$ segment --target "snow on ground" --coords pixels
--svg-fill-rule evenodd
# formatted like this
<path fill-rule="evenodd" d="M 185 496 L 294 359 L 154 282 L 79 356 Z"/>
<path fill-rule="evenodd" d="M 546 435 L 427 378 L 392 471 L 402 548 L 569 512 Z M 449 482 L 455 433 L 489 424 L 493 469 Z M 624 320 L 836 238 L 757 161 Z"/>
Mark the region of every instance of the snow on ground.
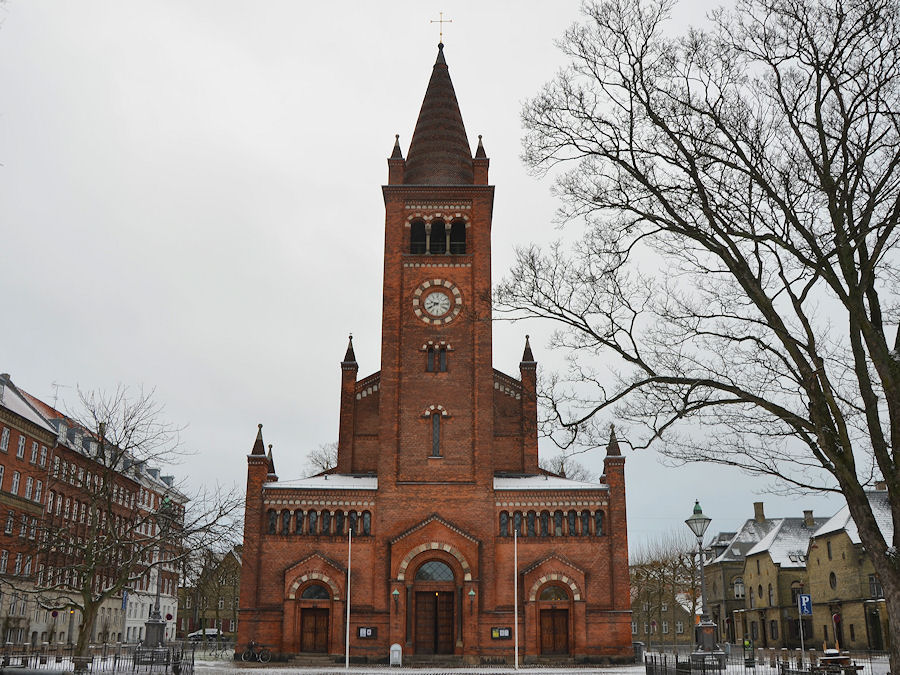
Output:
<path fill-rule="evenodd" d="M 569 668 L 531 667 L 522 666 L 517 670 L 510 666 L 486 667 L 443 667 L 439 665 L 428 668 L 411 667 L 393 668 L 386 666 L 359 666 L 351 665 L 349 671 L 345 670 L 342 665 L 324 667 L 299 667 L 286 664 L 260 664 L 240 663 L 217 660 L 205 661 L 196 660 L 195 665 L 195 675 L 236 675 L 240 671 L 257 671 L 262 670 L 280 675 L 339 675 L 349 672 L 354 675 L 377 674 L 383 675 L 393 671 L 400 674 L 435 675 L 446 673 L 450 675 L 462 675 L 470 673 L 491 673 L 497 675 L 519 673 L 523 674 L 536 673 L 543 675 L 573 675 L 573 673 L 601 673 L 605 675 L 642 675 L 645 671 L 643 664 L 637 664 L 625 666 L 597 667 L 574 666 Z"/>

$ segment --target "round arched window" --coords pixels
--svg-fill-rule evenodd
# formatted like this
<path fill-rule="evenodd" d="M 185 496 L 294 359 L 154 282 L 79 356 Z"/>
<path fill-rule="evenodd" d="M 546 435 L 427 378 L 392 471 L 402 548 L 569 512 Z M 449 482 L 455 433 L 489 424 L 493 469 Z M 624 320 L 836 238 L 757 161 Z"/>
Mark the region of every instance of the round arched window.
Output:
<path fill-rule="evenodd" d="M 546 601 L 564 601 L 569 599 L 567 592 L 563 588 L 553 585 L 545 587 L 541 592 L 539 600 Z"/>
<path fill-rule="evenodd" d="M 327 588 L 319 584 L 313 584 L 308 586 L 302 591 L 301 596 L 302 599 L 307 599 L 320 600 L 329 599 L 330 595 Z"/>
<path fill-rule="evenodd" d="M 454 581 L 454 576 L 452 570 L 446 563 L 437 560 L 433 560 L 425 563 L 419 568 L 414 579 L 420 581 Z"/>
<path fill-rule="evenodd" d="M 832 589 L 836 589 L 837 584 L 837 580 L 836 576 L 834 572 L 830 572 L 829 577 L 829 584 L 831 588 Z"/>

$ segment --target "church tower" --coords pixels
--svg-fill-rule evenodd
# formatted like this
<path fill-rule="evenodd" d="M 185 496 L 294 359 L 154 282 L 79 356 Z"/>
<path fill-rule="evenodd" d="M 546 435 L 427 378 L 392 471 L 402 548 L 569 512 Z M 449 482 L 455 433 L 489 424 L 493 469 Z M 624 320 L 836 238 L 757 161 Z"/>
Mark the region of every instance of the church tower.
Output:
<path fill-rule="evenodd" d="M 436 659 L 472 663 L 543 659 L 594 661 L 627 660 L 632 657 L 623 462 L 616 438 L 611 439 L 602 483 L 574 481 L 538 469 L 536 361 L 527 335 L 516 378 L 493 368 L 491 309 L 491 230 L 495 188 L 488 183 L 489 162 L 480 136 L 473 156 L 441 43 L 405 159 L 397 136 L 388 162 L 388 182 L 382 187 L 385 209 L 381 368 L 362 376 L 351 337 L 341 360 L 337 467 L 301 480 L 278 478 L 271 446 L 266 456 L 260 431 L 249 455 L 238 644 L 254 639 L 282 654 L 344 654 L 349 603 L 350 654 L 354 659 L 384 663 L 393 644 L 402 647 L 404 661 Z M 348 540 L 352 538 L 352 565 L 347 565 Z M 522 640 L 514 647 L 515 626 Z"/>

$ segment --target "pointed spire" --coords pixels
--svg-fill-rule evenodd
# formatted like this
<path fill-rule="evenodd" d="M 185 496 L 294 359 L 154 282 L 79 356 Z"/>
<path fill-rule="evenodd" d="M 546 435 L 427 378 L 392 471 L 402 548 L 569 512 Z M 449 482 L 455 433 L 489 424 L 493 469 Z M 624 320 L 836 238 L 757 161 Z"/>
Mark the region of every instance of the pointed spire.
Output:
<path fill-rule="evenodd" d="M 356 363 L 356 359 L 352 341 L 352 334 L 350 334 L 347 349 L 342 363 Z"/>
<path fill-rule="evenodd" d="M 607 456 L 621 456 L 621 451 L 617 439 L 615 432 L 614 424 L 610 424 L 610 437 L 609 442 L 607 448 Z"/>
<path fill-rule="evenodd" d="M 526 334 L 526 340 L 522 358 L 521 361 L 524 363 L 534 363 L 535 361 L 530 344 L 530 336 Z"/>
<path fill-rule="evenodd" d="M 478 136 L 478 144 L 475 155 L 475 158 L 487 158 L 486 153 L 483 144 L 482 140 L 482 136 L 480 133 Z"/>
<path fill-rule="evenodd" d="M 265 449 L 263 441 L 262 432 L 263 424 L 258 424 L 258 431 L 256 439 L 253 446 L 251 454 L 254 455 L 265 455 Z"/>
<path fill-rule="evenodd" d="M 450 185 L 474 184 L 473 163 L 469 144 L 453 86 L 443 53 L 443 44 L 439 44 L 437 56 L 409 148 L 403 180 L 404 184 Z"/>
<path fill-rule="evenodd" d="M 268 449 L 268 453 L 267 457 L 268 461 L 268 472 L 269 476 L 275 476 L 276 474 L 274 465 L 273 454 L 272 448 L 273 448 L 272 444 L 269 444 Z"/>
<path fill-rule="evenodd" d="M 399 134 L 395 134 L 395 142 L 390 159 L 403 159 L 402 151 L 399 142 Z"/>

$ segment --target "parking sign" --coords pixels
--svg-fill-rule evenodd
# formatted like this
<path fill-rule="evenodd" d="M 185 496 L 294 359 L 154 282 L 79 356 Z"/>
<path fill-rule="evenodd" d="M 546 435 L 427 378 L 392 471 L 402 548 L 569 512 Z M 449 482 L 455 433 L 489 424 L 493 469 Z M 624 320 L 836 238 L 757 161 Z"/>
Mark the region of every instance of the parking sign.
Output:
<path fill-rule="evenodd" d="M 799 614 L 802 616 L 812 616 L 812 611 L 811 596 L 808 594 L 799 594 L 798 597 Z"/>

